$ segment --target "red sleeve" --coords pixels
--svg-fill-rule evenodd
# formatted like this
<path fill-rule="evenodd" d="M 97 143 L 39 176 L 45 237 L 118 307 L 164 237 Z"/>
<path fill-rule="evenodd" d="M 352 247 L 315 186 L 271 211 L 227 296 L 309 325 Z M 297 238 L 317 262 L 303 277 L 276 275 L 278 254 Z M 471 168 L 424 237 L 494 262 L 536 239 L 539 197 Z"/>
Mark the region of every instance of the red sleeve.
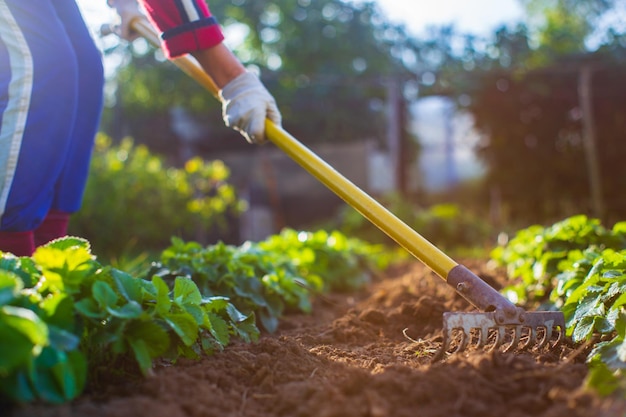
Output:
<path fill-rule="evenodd" d="M 162 46 L 167 56 L 171 58 L 195 51 L 212 47 L 222 42 L 224 38 L 221 28 L 216 19 L 212 16 L 205 0 L 139 0 L 144 7 L 152 24 L 162 33 Z"/>

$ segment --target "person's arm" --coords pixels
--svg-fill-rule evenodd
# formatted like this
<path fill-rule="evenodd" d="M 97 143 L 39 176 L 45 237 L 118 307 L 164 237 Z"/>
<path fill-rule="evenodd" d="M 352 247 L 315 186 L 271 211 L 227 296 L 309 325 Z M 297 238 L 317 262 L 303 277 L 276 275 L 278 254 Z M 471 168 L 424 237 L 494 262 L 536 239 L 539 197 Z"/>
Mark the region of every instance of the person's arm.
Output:
<path fill-rule="evenodd" d="M 217 20 L 212 15 L 204 0 L 138 0 L 148 14 L 148 18 L 161 34 L 163 50 L 168 58 L 172 58 L 189 53 L 194 56 L 199 63 L 220 89 L 224 121 L 226 125 L 238 131 L 251 143 L 261 143 L 266 141 L 265 130 L 265 119 L 268 118 L 280 126 L 281 116 L 273 97 L 255 75 L 247 71 L 242 64 L 223 43 L 224 37 Z M 137 5 L 136 0 L 107 0 L 119 10 Z"/>
<path fill-rule="evenodd" d="M 213 80 L 217 86 L 221 89 L 238 76 L 247 71 L 243 65 L 223 43 L 220 43 L 213 47 L 192 52 L 191 53 L 202 67 Z"/>

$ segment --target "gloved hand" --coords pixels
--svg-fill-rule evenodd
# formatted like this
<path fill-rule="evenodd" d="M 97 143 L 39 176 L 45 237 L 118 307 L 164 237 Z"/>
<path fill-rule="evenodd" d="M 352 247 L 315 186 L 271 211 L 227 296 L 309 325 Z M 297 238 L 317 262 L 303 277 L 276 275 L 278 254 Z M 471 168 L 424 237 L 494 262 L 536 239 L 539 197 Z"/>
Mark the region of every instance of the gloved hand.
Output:
<path fill-rule="evenodd" d="M 137 0 L 107 0 L 108 6 L 115 8 L 121 19 L 119 30 L 120 30 L 119 36 L 129 41 L 136 39 L 139 35 L 132 30 L 131 23 L 135 18 L 145 18 L 144 14 L 140 11 Z"/>
<path fill-rule="evenodd" d="M 220 93 L 220 97 L 222 102 L 223 118 L 226 125 L 241 133 L 250 144 L 260 144 L 266 142 L 265 129 L 265 119 L 268 118 L 280 126 L 282 118 L 274 98 L 256 76 L 249 72 L 244 72 L 224 86 Z"/>

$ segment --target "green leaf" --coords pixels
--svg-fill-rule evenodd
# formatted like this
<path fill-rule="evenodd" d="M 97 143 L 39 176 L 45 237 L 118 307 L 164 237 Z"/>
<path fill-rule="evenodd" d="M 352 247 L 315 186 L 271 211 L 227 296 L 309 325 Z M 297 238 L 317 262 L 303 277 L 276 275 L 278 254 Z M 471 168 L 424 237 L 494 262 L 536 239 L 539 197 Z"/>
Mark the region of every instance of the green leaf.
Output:
<path fill-rule="evenodd" d="M 203 305 L 206 310 L 212 312 L 216 312 L 225 310 L 229 304 L 229 298 L 220 296 L 215 296 L 203 299 Z"/>
<path fill-rule="evenodd" d="M 157 276 L 153 276 L 152 281 L 153 286 L 156 290 L 156 306 L 157 310 L 161 315 L 165 315 L 169 312 L 171 308 L 172 302 L 169 295 L 169 289 L 167 285 L 163 279 Z"/>
<path fill-rule="evenodd" d="M 256 325 L 254 314 L 252 314 L 244 320 L 239 322 L 235 323 L 233 327 L 237 336 L 247 343 L 255 342 L 258 340 L 260 333 Z"/>
<path fill-rule="evenodd" d="M 594 294 L 589 294 L 589 288 L 599 281 L 600 277 L 597 273 L 593 274 L 590 272 L 588 276 L 583 283 L 576 288 L 570 295 L 567 299 L 568 303 L 580 302 L 581 306 L 585 306 L 589 304 Z"/>
<path fill-rule="evenodd" d="M 616 337 L 609 341 L 599 343 L 595 345 L 590 354 L 589 357 L 592 362 L 600 361 L 613 370 L 620 369 L 626 369 L 626 350 L 625 341 L 618 337 Z"/>
<path fill-rule="evenodd" d="M 11 302 L 17 298 L 24 285 L 21 279 L 15 274 L 11 272 L 3 270 L 0 270 L 0 306 L 5 305 Z"/>
<path fill-rule="evenodd" d="M 248 299 L 252 302 L 257 306 L 262 307 L 267 305 L 266 299 L 264 297 L 263 291 L 263 287 L 260 281 L 252 279 L 246 276 L 238 276 L 234 278 L 234 284 L 235 284 L 233 289 L 236 295 L 243 298 Z"/>
<path fill-rule="evenodd" d="M 610 307 L 612 308 L 610 309 L 618 309 L 625 305 L 626 305 L 626 293 L 622 293 L 612 304 Z"/>
<path fill-rule="evenodd" d="M 50 248 L 62 250 L 63 251 L 74 248 L 83 249 L 88 252 L 91 250 L 90 243 L 89 241 L 83 238 L 70 236 L 66 236 L 52 241 L 46 244 L 45 246 Z"/>
<path fill-rule="evenodd" d="M 131 349 L 143 375 L 148 375 L 151 371 L 153 359 L 165 353 L 170 345 L 170 339 L 165 329 L 153 321 L 133 321 L 127 328 L 124 337 Z"/>
<path fill-rule="evenodd" d="M 593 333 L 594 327 L 594 318 L 590 316 L 586 316 L 581 319 L 576 325 L 572 335 L 572 340 L 577 343 L 590 339 Z"/>
<path fill-rule="evenodd" d="M 65 293 L 60 292 L 51 294 L 46 297 L 40 302 L 39 306 L 42 310 L 41 316 L 49 325 L 53 325 L 70 331 L 74 331 L 75 321 L 75 309 L 73 297 Z"/>
<path fill-rule="evenodd" d="M 141 372 L 145 377 L 151 372 L 149 372 L 152 367 L 152 358 L 149 351 L 148 345 L 145 340 L 132 338 L 128 340 L 128 341 Z"/>
<path fill-rule="evenodd" d="M 131 301 L 120 307 L 106 307 L 107 312 L 108 312 L 113 316 L 119 318 L 128 320 L 138 318 L 143 314 L 143 310 L 141 305 L 135 301 Z"/>
<path fill-rule="evenodd" d="M 619 337 L 622 339 L 626 339 L 626 314 L 622 312 L 619 312 L 618 316 L 615 322 L 615 328 Z"/>
<path fill-rule="evenodd" d="M 82 353 L 75 351 L 67 354 L 61 351 L 51 349 L 56 355 L 56 363 L 52 366 L 51 371 L 60 389 L 63 400 L 60 402 L 65 402 L 73 399 L 82 393 L 86 379 L 87 369 L 87 363 Z"/>
<path fill-rule="evenodd" d="M 158 291 L 155 285 L 151 280 L 143 279 L 139 279 L 138 281 L 141 287 L 142 295 L 142 301 L 148 301 L 152 302 L 156 301 Z"/>
<path fill-rule="evenodd" d="M 233 305 L 229 303 L 226 308 L 226 311 L 228 315 L 232 322 L 237 323 L 245 321 L 247 318 L 247 316 L 243 314 Z"/>
<path fill-rule="evenodd" d="M 18 331 L 28 338 L 35 346 L 43 346 L 49 344 L 48 333 L 48 328 L 45 322 L 38 317 L 33 311 L 25 308 L 10 306 L 3 306 L 0 310 L 0 321 L 5 325 Z"/>
<path fill-rule="evenodd" d="M 50 348 L 46 348 L 42 352 L 35 360 L 35 364 L 34 371 L 29 376 L 31 383 L 38 398 L 46 402 L 54 404 L 61 404 L 68 399 L 65 397 L 63 375 L 59 374 L 60 370 L 55 370 L 55 366 L 59 364 L 59 356 L 60 352 Z"/>
<path fill-rule="evenodd" d="M 92 289 L 92 293 L 94 298 L 101 308 L 112 307 L 116 305 L 119 298 L 118 296 L 109 284 L 103 281 L 96 281 L 93 285 Z"/>
<path fill-rule="evenodd" d="M 184 310 L 191 315 L 195 319 L 199 326 L 203 324 L 205 319 L 206 311 L 202 306 L 191 304 L 185 304 L 184 306 Z"/>
<path fill-rule="evenodd" d="M 22 403 L 29 403 L 35 401 L 37 398 L 32 386 L 29 381 L 27 373 L 21 370 L 0 379 L 0 392 L 4 393 L 4 397 Z"/>
<path fill-rule="evenodd" d="M 604 363 L 596 363 L 590 370 L 585 381 L 585 385 L 592 388 L 602 396 L 609 396 L 619 388 L 620 384 L 620 380 L 610 368 Z"/>
<path fill-rule="evenodd" d="M 626 258 L 623 253 L 616 251 L 612 249 L 608 249 L 602 252 L 602 257 L 607 269 L 615 269 L 623 271 L 626 267 Z M 618 271 L 612 271 L 614 275 Z"/>
<path fill-rule="evenodd" d="M 63 249 L 57 248 L 52 245 L 38 247 L 31 258 L 41 267 L 43 274 L 46 278 L 46 283 L 54 290 L 76 291 L 83 284 L 89 281 L 88 277 L 93 277 L 96 271 L 100 266 L 94 259 L 93 255 L 83 246 L 78 245 Z"/>
<path fill-rule="evenodd" d="M 222 347 L 228 345 L 230 338 L 229 331 L 229 327 L 225 320 L 216 314 L 212 313 L 208 313 L 206 317 L 206 321 L 204 325 L 208 329 L 210 333 Z"/>
<path fill-rule="evenodd" d="M 202 296 L 196 284 L 191 280 L 186 278 L 178 277 L 175 279 L 174 290 L 174 297 L 175 301 L 181 305 L 186 304 L 190 304 L 199 305 L 202 301 Z"/>
<path fill-rule="evenodd" d="M 0 318 L 0 375 L 7 375 L 15 369 L 26 365 L 32 359 L 33 353 L 33 343 L 26 335 L 14 328 L 6 325 Z"/>
<path fill-rule="evenodd" d="M 41 277 L 41 273 L 31 258 L 21 257 L 16 257 L 11 254 L 6 254 L 4 253 L 0 255 L 0 270 L 14 273 L 23 283 L 25 288 L 31 288 L 35 286 Z"/>
<path fill-rule="evenodd" d="M 180 338 L 186 346 L 190 346 L 197 340 L 199 327 L 194 318 L 189 313 L 170 313 L 163 317 L 163 318 L 170 327 Z"/>
<path fill-rule="evenodd" d="M 133 301 L 140 303 L 143 301 L 142 280 L 138 279 L 127 273 L 116 269 L 112 269 L 111 274 L 116 284 L 118 290 L 127 301 Z"/>
<path fill-rule="evenodd" d="M 264 329 L 270 333 L 274 333 L 278 328 L 279 322 L 278 318 L 274 315 L 267 312 L 263 310 L 260 310 L 259 313 L 261 323 Z"/>
<path fill-rule="evenodd" d="M 594 329 L 601 334 L 609 334 L 613 332 L 614 331 L 614 327 L 610 320 L 606 317 L 600 316 L 596 317 L 594 317 Z"/>
<path fill-rule="evenodd" d="M 106 317 L 105 310 L 100 308 L 98 304 L 94 299 L 90 298 L 85 298 L 75 303 L 75 309 L 81 314 L 86 317 L 93 318 L 97 319 Z"/>
<path fill-rule="evenodd" d="M 170 343 L 170 339 L 165 329 L 160 325 L 153 321 L 134 321 L 127 327 L 125 335 L 129 342 L 132 340 L 143 340 L 145 343 L 151 358 L 155 358 L 165 353 L 169 347 Z"/>
<path fill-rule="evenodd" d="M 57 327 L 49 325 L 49 332 L 50 346 L 55 349 L 63 351 L 72 351 L 77 349 L 81 341 L 79 336 L 77 335 Z"/>
<path fill-rule="evenodd" d="M 83 392 L 86 385 L 88 372 L 88 365 L 87 360 L 84 355 L 81 351 L 74 350 L 69 352 L 68 353 L 68 362 L 71 368 L 72 372 L 74 376 L 74 384 L 75 390 L 69 399 L 73 399 L 79 396 Z"/>
<path fill-rule="evenodd" d="M 576 311 L 573 318 L 574 321 L 578 321 L 585 317 L 601 315 L 604 315 L 605 311 L 604 306 L 601 302 L 601 296 L 594 293 L 590 293 L 582 300 L 581 300 L 577 306 Z"/>

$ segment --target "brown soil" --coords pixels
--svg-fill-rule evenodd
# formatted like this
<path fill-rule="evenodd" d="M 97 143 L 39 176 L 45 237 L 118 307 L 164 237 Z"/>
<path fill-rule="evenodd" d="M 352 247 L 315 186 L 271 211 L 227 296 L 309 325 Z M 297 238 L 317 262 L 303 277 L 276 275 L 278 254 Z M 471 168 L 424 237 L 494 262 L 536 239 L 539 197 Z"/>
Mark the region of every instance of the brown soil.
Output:
<path fill-rule="evenodd" d="M 198 361 L 182 361 L 173 366 L 159 366 L 152 377 L 146 379 L 102 382 L 97 392 L 92 389 L 71 404 L 61 406 L 27 405 L 8 412 L 11 417 L 85 416 L 96 417 L 183 417 L 234 416 L 260 417 L 291 416 L 340 417 L 464 416 L 553 417 L 598 416 L 609 417 L 626 415 L 625 402 L 601 398 L 583 388 L 587 370 L 584 360 L 587 352 L 567 343 L 550 352 L 501 353 L 472 350 L 447 356 L 436 362 L 431 361 L 441 342 L 442 312 L 470 310 L 466 302 L 421 264 L 416 263 L 387 273 L 385 278 L 378 279 L 365 290 L 355 294 L 333 294 L 316 300 L 313 313 L 309 315 L 286 315 L 277 334 L 264 336 L 255 344 L 235 343 L 222 352 Z M 465 264 L 495 287 L 502 275 L 479 264 Z"/>

